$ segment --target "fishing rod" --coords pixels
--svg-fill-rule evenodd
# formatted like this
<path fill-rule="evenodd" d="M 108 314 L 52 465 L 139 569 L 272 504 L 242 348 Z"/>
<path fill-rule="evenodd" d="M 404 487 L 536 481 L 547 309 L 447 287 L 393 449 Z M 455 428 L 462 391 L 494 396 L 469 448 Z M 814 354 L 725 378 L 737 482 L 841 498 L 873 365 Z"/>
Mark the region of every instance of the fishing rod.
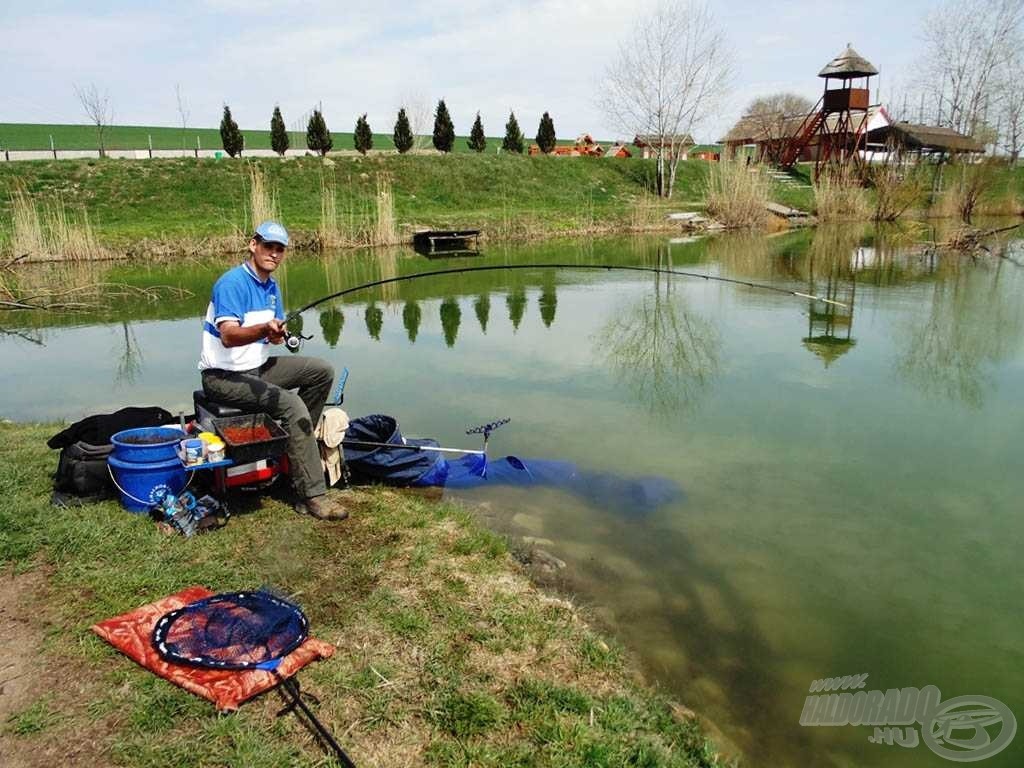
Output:
<path fill-rule="evenodd" d="M 404 443 L 390 443 L 356 440 L 342 440 L 342 445 L 354 447 L 365 447 L 389 449 L 402 449 L 416 451 L 428 451 L 469 455 L 481 455 L 486 457 L 489 438 L 492 432 L 510 422 L 511 418 L 507 417 L 466 430 L 466 435 L 482 434 L 484 441 L 482 450 L 472 450 L 423 445 L 412 445 Z"/>
<path fill-rule="evenodd" d="M 505 265 L 486 265 L 452 268 L 422 272 L 401 276 L 381 279 L 341 290 L 322 297 L 290 313 L 284 320 L 286 324 L 306 311 L 328 301 L 363 290 L 390 284 L 429 277 L 487 271 L 529 269 L 554 269 L 613 270 L 630 271 L 690 277 L 751 287 L 813 300 L 846 308 L 848 305 L 838 301 L 775 286 L 738 279 L 681 270 L 632 265 L 549 263 Z M 290 348 L 297 349 L 302 340 L 313 338 L 297 334 L 289 334 L 286 342 Z"/>

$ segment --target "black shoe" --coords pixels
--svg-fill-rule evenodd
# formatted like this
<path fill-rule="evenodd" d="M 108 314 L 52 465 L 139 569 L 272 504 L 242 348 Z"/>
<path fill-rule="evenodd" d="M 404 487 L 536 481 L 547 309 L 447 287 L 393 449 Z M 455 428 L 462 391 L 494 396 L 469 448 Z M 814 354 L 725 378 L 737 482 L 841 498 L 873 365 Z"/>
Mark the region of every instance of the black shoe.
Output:
<path fill-rule="evenodd" d="M 349 518 L 349 513 L 336 499 L 324 495 L 314 497 L 310 497 L 297 501 L 294 506 L 296 512 L 308 515 L 318 520 L 331 521 L 340 521 Z"/>

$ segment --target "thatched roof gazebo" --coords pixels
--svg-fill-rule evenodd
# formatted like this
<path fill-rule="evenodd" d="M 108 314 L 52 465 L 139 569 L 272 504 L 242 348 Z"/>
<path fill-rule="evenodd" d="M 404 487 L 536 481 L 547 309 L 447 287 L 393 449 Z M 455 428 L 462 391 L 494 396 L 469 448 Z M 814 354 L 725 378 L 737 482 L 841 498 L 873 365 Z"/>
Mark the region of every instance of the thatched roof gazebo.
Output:
<path fill-rule="evenodd" d="M 860 77 L 869 77 L 879 74 L 878 69 L 853 49 L 849 42 L 846 49 L 833 59 L 819 72 L 818 77 L 823 78 L 831 78 L 850 79 Z"/>

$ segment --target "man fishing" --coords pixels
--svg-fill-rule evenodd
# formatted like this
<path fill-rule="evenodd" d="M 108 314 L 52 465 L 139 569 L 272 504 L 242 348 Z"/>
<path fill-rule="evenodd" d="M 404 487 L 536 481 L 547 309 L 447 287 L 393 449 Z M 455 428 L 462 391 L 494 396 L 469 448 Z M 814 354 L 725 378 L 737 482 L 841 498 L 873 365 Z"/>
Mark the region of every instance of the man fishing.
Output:
<path fill-rule="evenodd" d="M 226 272 L 215 282 L 203 325 L 201 358 L 199 364 L 204 392 L 212 400 L 250 412 L 264 412 L 281 421 L 289 436 L 286 449 L 297 512 L 323 520 L 343 520 L 349 515 L 334 494 L 328 495 L 314 431 L 335 378 L 332 366 L 318 358 L 293 355 L 269 356 L 270 344 L 281 344 L 286 338 L 285 318 L 279 288 L 272 275 L 284 259 L 289 242 L 287 230 L 278 222 L 267 221 L 260 224 L 248 244 L 249 257 L 244 263 Z"/>

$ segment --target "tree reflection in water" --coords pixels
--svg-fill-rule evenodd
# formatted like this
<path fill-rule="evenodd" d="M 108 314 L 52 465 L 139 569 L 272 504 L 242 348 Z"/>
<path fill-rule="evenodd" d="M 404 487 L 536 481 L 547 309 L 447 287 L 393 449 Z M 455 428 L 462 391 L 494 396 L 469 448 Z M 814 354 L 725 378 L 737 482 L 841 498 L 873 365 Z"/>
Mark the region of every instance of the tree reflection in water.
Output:
<path fill-rule="evenodd" d="M 718 372 L 720 339 L 717 330 L 712 324 L 690 311 L 679 297 L 673 295 L 671 278 L 665 279 L 658 275 L 655 280 L 654 290 L 615 315 L 595 336 L 595 354 L 605 359 L 616 378 L 654 413 L 663 414 L 691 407 Z"/>
<path fill-rule="evenodd" d="M 449 348 L 454 346 L 457 337 L 461 319 L 461 310 L 456 299 L 447 296 L 442 302 L 440 306 L 440 318 L 445 339 L 446 344 Z"/>
<path fill-rule="evenodd" d="M 490 297 L 488 293 L 483 293 L 478 296 L 474 303 L 474 310 L 480 326 L 482 333 L 486 334 L 490 310 Z"/>
<path fill-rule="evenodd" d="M 408 300 L 403 307 L 403 324 L 407 332 L 407 336 L 410 343 L 415 343 L 418 333 L 422 316 L 422 312 L 418 302 L 414 300 Z"/>
<path fill-rule="evenodd" d="M 122 321 L 123 343 L 122 351 L 119 357 L 116 375 L 116 381 L 120 383 L 133 384 L 143 368 L 143 354 L 132 328 L 128 322 Z"/>
<path fill-rule="evenodd" d="M 1000 261 L 986 270 L 981 263 L 962 265 L 960 255 L 946 258 L 939 263 L 930 303 L 925 313 L 915 318 L 909 332 L 900 337 L 906 342 L 895 367 L 899 374 L 926 393 L 960 401 L 973 408 L 982 407 L 986 393 L 995 386 L 986 367 L 1008 360 L 1019 349 L 1024 329 L 1024 304 L 1020 299 L 1020 279 L 1014 267 Z M 1007 284 L 1016 281 L 1016 287 Z"/>
<path fill-rule="evenodd" d="M 510 320 L 513 326 L 513 332 L 517 331 L 524 315 L 527 299 L 524 288 L 517 287 L 512 289 L 506 298 L 506 302 L 509 313 Z"/>
<path fill-rule="evenodd" d="M 344 324 L 345 318 L 343 312 L 334 306 L 321 312 L 319 319 L 322 334 L 326 343 L 333 349 L 337 346 Z"/>
<path fill-rule="evenodd" d="M 365 310 L 364 317 L 368 333 L 371 338 L 376 341 L 380 341 L 380 335 L 382 330 L 383 320 L 383 311 L 372 302 Z"/>

